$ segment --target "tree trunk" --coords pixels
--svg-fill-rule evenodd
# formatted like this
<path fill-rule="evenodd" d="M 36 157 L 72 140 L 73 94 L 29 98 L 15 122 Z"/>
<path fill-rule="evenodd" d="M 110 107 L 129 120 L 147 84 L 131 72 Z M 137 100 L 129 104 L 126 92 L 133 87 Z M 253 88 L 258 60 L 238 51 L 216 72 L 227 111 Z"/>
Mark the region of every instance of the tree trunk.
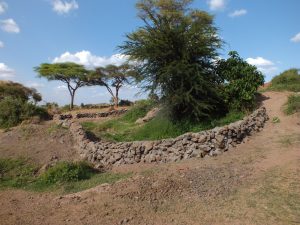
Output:
<path fill-rule="evenodd" d="M 116 94 L 114 100 L 116 110 L 118 107 L 119 100 L 118 93 L 119 95 L 119 90 L 120 89 L 116 88 Z"/>
<path fill-rule="evenodd" d="M 70 109 L 71 111 L 74 107 L 74 100 L 75 92 L 74 90 L 71 94 L 71 100 Z"/>

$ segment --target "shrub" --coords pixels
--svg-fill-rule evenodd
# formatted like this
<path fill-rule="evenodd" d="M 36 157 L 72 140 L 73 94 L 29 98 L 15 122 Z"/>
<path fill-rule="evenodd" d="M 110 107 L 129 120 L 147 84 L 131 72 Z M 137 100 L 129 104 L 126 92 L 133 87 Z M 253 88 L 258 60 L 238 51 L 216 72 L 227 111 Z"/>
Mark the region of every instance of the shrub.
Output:
<path fill-rule="evenodd" d="M 288 101 L 286 105 L 285 112 L 288 115 L 294 114 L 295 113 L 300 112 L 300 95 L 297 95 L 293 94 L 295 95 L 291 95 L 288 97 Z"/>
<path fill-rule="evenodd" d="M 134 103 L 129 100 L 122 100 L 124 99 L 120 100 L 119 104 L 118 105 L 122 107 L 123 106 L 132 106 L 133 104 Z"/>
<path fill-rule="evenodd" d="M 286 71 L 285 71 L 279 75 L 274 77 L 271 82 L 271 87 L 270 85 L 269 89 L 279 91 L 283 91 L 283 90 L 296 92 L 300 92 L 300 79 L 299 70 L 297 69 L 290 69 Z"/>
<path fill-rule="evenodd" d="M 88 179 L 92 176 L 93 172 L 92 168 L 88 163 L 84 162 L 79 162 L 75 163 L 71 162 L 60 162 L 55 165 L 55 166 L 48 169 L 38 180 L 42 183 L 49 184 L 66 183 L 64 182 L 78 181 Z"/>
<path fill-rule="evenodd" d="M 255 95 L 257 92 L 258 87 L 264 83 L 264 78 L 261 72 L 258 71 L 256 67 L 249 64 L 240 57 L 236 51 L 229 52 L 229 58 L 225 60 L 226 59 L 219 60 L 217 68 L 217 72 L 222 80 L 223 86 L 223 94 L 225 101 L 228 105 L 231 110 L 248 110 L 253 108 L 255 104 Z"/>
<path fill-rule="evenodd" d="M 21 84 L 10 81 L 0 81 L 0 100 L 6 97 L 10 97 L 19 98 L 25 101 L 27 101 L 31 99 L 35 102 L 38 102 L 42 100 L 42 98 L 40 94 L 38 93 L 36 89 L 26 87 Z"/>
<path fill-rule="evenodd" d="M 18 125 L 20 123 L 24 120 L 28 119 L 34 116 L 38 116 L 42 119 L 47 119 L 49 116 L 46 110 L 33 104 L 30 102 L 23 101 L 22 99 L 9 96 L 10 97 L 6 97 L 0 101 L 0 127 L 3 128 L 7 128 Z"/>

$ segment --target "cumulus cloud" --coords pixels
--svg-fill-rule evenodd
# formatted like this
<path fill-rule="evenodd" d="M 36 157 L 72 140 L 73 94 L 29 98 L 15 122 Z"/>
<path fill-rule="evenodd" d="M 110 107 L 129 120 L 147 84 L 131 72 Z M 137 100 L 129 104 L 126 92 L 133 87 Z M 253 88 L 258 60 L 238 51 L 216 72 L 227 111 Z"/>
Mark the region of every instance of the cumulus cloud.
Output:
<path fill-rule="evenodd" d="M 78 3 L 74 0 L 70 1 L 58 0 L 52 0 L 52 3 L 53 9 L 56 13 L 61 14 L 66 14 L 70 12 L 71 10 L 75 10 L 79 8 L 79 7 Z"/>
<path fill-rule="evenodd" d="M 300 33 L 296 34 L 293 38 L 292 36 L 291 41 L 296 43 L 299 42 L 300 42 Z"/>
<path fill-rule="evenodd" d="M 61 56 L 57 57 L 53 60 L 54 63 L 71 62 L 77 63 L 85 66 L 88 68 L 102 67 L 107 65 L 112 64 L 119 66 L 120 65 L 126 61 L 128 57 L 124 55 L 120 54 L 115 54 L 109 57 L 99 56 L 94 55 L 90 52 L 88 51 L 81 51 L 73 54 L 69 52 L 64 52 Z"/>
<path fill-rule="evenodd" d="M 208 4 L 210 9 L 213 10 L 223 10 L 225 8 L 226 4 L 226 0 L 208 0 Z"/>
<path fill-rule="evenodd" d="M 4 44 L 1 40 L 0 43 L 0 48 L 4 48 Z"/>
<path fill-rule="evenodd" d="M 9 18 L 11 19 L 1 20 L 0 22 L 0 26 L 3 31 L 10 33 L 19 33 L 20 31 L 20 29 L 16 22 L 13 19 Z"/>
<path fill-rule="evenodd" d="M 14 77 L 15 76 L 15 72 L 14 70 L 10 68 L 6 65 L 4 63 L 0 63 L 0 79 L 10 79 Z"/>
<path fill-rule="evenodd" d="M 233 12 L 228 15 L 233 18 L 242 16 L 247 14 L 247 10 L 245 9 L 239 9 L 241 10 L 236 10 Z"/>
<path fill-rule="evenodd" d="M 8 6 L 6 2 L 1 1 L 0 4 L 0 14 L 2 14 L 7 10 Z"/>
<path fill-rule="evenodd" d="M 250 64 L 256 66 L 262 73 L 269 74 L 274 72 L 278 69 L 272 61 L 265 59 L 262 57 L 258 57 L 254 58 L 247 58 L 246 61 Z"/>

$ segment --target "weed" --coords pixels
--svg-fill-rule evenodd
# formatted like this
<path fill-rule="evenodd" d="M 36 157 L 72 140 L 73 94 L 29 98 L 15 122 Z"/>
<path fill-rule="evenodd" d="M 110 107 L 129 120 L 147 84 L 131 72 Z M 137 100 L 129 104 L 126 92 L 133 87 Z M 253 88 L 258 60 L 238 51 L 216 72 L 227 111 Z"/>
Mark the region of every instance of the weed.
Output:
<path fill-rule="evenodd" d="M 276 124 L 274 123 L 280 123 L 280 121 L 279 117 L 273 117 L 272 119 L 272 123 Z"/>

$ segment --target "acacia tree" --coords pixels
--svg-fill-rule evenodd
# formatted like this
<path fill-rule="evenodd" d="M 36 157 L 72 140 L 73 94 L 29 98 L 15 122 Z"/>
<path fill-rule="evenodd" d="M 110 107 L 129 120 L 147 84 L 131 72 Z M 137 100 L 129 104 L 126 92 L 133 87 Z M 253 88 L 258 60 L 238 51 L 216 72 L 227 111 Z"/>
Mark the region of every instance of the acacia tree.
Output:
<path fill-rule="evenodd" d="M 120 88 L 126 84 L 130 84 L 130 79 L 133 78 L 137 77 L 137 73 L 133 66 L 129 65 L 127 62 L 119 66 L 113 65 L 108 65 L 105 67 L 100 67 L 96 68 L 94 72 L 89 76 L 89 85 L 96 85 L 105 86 L 108 92 L 109 92 L 113 99 L 115 108 L 118 108 L 119 98 L 119 92 Z"/>
<path fill-rule="evenodd" d="M 161 99 L 170 110 L 171 116 L 175 119 L 183 119 L 188 117 L 198 120 L 204 117 L 209 117 L 217 112 L 222 106 L 222 99 L 217 90 L 218 86 L 218 78 L 214 71 L 214 62 L 217 55 L 217 51 L 221 46 L 221 41 L 217 34 L 217 29 L 213 24 L 213 17 L 204 11 L 188 9 L 191 0 L 140 0 L 137 4 L 138 14 L 144 25 L 132 33 L 126 35 L 127 39 L 120 47 L 122 53 L 128 55 L 130 59 L 140 62 L 138 67 L 143 81 L 143 88 L 151 92 L 159 93 Z"/>
<path fill-rule="evenodd" d="M 72 110 L 74 106 L 74 102 L 75 94 L 78 89 L 79 88 L 85 86 L 87 83 L 87 75 L 91 72 L 84 68 L 84 66 L 76 64 L 76 63 L 67 62 L 65 63 L 58 63 L 50 64 L 46 63 L 42 64 L 38 67 L 35 68 L 35 70 L 38 74 L 39 77 L 43 77 L 49 80 L 50 81 L 54 80 L 58 80 L 63 82 L 66 84 L 71 97 L 70 109 Z"/>

